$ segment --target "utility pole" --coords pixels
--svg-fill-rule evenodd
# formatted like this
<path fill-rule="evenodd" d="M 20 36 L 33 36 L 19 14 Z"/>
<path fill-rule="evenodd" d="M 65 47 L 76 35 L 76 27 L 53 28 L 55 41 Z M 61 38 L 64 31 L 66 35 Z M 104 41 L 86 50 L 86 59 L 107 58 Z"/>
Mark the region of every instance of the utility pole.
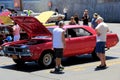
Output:
<path fill-rule="evenodd" d="M 23 9 L 23 7 L 22 0 L 20 0 L 20 11 L 24 10 Z"/>
<path fill-rule="evenodd" d="M 18 10 L 22 11 L 23 9 L 23 7 L 22 0 L 14 0 L 14 8 L 16 8 Z"/>

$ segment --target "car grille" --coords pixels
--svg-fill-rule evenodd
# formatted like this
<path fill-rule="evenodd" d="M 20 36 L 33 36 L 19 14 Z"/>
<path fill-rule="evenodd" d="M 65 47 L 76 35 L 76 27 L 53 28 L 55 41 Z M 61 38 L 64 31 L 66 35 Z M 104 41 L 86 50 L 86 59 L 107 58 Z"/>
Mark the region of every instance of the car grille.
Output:
<path fill-rule="evenodd" d="M 15 47 L 11 48 L 13 47 L 9 47 L 5 49 L 7 52 L 11 52 L 15 53 L 19 52 L 23 52 L 23 49 L 21 48 L 13 48 Z"/>
<path fill-rule="evenodd" d="M 31 54 L 28 50 L 28 48 L 24 48 L 16 47 L 5 47 L 4 46 L 3 51 L 6 55 L 13 55 L 13 54 L 21 56 L 31 56 Z"/>

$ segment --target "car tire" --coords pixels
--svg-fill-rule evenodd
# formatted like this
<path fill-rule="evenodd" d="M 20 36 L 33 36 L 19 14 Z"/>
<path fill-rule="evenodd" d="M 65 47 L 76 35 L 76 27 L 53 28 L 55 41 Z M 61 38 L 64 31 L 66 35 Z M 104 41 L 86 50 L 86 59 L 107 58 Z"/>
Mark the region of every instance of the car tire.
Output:
<path fill-rule="evenodd" d="M 13 59 L 13 60 L 17 65 L 21 65 L 25 64 L 25 61 L 24 61 L 20 59 Z"/>
<path fill-rule="evenodd" d="M 54 63 L 54 57 L 52 53 L 53 52 L 47 51 L 43 52 L 43 53 L 39 60 L 38 59 L 38 64 L 43 67 L 46 68 L 51 67 Z"/>

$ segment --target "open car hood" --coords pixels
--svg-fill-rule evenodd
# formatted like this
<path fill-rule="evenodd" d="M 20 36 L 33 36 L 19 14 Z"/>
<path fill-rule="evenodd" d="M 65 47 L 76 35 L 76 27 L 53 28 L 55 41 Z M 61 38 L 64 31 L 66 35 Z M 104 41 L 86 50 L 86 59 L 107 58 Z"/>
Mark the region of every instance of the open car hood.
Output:
<path fill-rule="evenodd" d="M 0 16 L 0 20 L 1 22 L 0 23 L 2 23 L 6 25 L 13 25 L 13 23 L 9 16 Z"/>
<path fill-rule="evenodd" d="M 44 28 L 46 27 L 36 19 L 36 18 L 28 16 L 18 16 L 16 17 L 11 17 L 11 19 L 12 19 L 25 31 L 26 31 L 29 37 L 42 36 L 51 36 L 52 34 L 46 29 L 48 28 Z"/>
<path fill-rule="evenodd" d="M 41 14 L 35 17 L 42 23 L 45 24 L 55 12 L 53 11 L 46 11 L 41 13 L 39 13 Z"/>

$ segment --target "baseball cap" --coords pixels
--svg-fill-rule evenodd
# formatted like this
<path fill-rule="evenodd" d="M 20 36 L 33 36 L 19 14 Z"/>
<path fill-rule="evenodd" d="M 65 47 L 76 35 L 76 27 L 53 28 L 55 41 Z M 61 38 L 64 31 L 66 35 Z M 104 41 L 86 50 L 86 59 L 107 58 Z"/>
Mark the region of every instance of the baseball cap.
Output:
<path fill-rule="evenodd" d="M 94 13 L 93 15 L 98 16 L 98 13 Z"/>
<path fill-rule="evenodd" d="M 57 24 L 60 26 L 64 25 L 64 21 L 61 21 Z"/>
<path fill-rule="evenodd" d="M 96 22 L 99 20 L 103 21 L 104 19 L 102 17 L 98 17 L 96 20 Z"/>

